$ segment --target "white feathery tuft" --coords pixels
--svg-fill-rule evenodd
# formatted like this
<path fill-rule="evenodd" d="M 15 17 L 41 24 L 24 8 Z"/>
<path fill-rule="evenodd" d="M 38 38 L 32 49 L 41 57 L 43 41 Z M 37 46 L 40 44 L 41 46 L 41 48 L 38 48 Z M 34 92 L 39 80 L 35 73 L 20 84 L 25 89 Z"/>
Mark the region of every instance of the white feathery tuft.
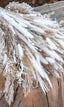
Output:
<path fill-rule="evenodd" d="M 64 66 L 64 35 L 62 26 L 60 29 L 60 24 L 56 21 L 52 21 L 50 18 L 50 14 L 48 15 L 44 15 L 44 16 L 37 12 L 33 11 L 33 8 L 27 4 L 23 3 L 19 3 L 13 2 L 8 5 L 7 5 L 5 9 L 1 8 L 0 9 L 0 63 L 1 71 L 5 77 L 6 79 L 5 83 L 5 87 L 4 91 L 6 100 L 10 106 L 13 101 L 14 95 L 14 83 L 16 80 L 18 84 L 23 87 L 23 92 L 26 94 L 28 88 L 28 92 L 34 87 L 37 87 L 39 82 L 42 89 L 45 94 L 47 93 L 49 89 L 44 81 L 45 80 L 47 81 L 51 88 L 53 87 L 51 82 L 49 78 L 49 75 L 52 74 L 56 75 L 56 77 L 60 78 L 58 71 L 64 72 L 63 64 Z M 35 81 L 35 86 L 33 84 Z"/>

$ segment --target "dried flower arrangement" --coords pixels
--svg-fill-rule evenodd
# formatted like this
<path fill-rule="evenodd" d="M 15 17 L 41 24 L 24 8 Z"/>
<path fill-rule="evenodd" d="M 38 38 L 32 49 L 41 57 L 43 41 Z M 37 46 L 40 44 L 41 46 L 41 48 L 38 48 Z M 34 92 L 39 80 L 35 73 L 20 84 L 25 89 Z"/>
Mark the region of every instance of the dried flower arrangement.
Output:
<path fill-rule="evenodd" d="M 50 86 L 51 88 L 52 86 L 52 84 L 48 76 L 51 74 L 56 75 L 54 76 L 60 77 L 60 76 L 59 72 L 63 72 L 64 68 L 63 69 L 64 61 L 64 30 L 60 23 L 56 22 L 58 21 L 53 21 L 50 19 L 50 15 L 42 15 L 39 13 L 34 11 L 32 7 L 25 3 L 21 3 L 13 2 L 8 5 L 7 5 L 5 9 L 1 8 L 0 9 L 0 74 L 2 71 L 5 78 L 5 88 L 3 92 L 5 94 L 5 98 L 9 105 L 11 105 L 11 102 L 13 102 L 14 90 L 14 83 L 16 80 L 18 84 L 23 87 L 23 93 L 25 94 L 31 91 L 29 90 L 31 89 L 38 86 L 40 83 L 40 85 L 42 89 L 45 94 L 47 93 L 49 89 L 48 88 L 45 81 L 46 80 Z"/>

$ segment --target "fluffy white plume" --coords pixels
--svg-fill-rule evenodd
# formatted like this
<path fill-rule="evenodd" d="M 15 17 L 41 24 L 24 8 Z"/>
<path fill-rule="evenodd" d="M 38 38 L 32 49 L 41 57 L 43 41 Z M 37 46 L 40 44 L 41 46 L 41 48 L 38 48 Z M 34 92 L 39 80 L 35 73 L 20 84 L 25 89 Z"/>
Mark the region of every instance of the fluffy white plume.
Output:
<path fill-rule="evenodd" d="M 54 73 L 58 78 L 59 76 L 59 75 L 57 71 L 62 71 L 63 73 L 64 69 L 63 67 L 64 65 L 64 35 L 63 28 L 60 28 L 60 24 L 58 22 L 54 21 L 53 21 L 48 17 L 46 15 L 42 16 L 40 13 L 33 11 L 33 8 L 32 8 L 28 5 L 24 3 L 20 4 L 20 3 L 11 2 L 5 9 L 1 8 L 0 9 L 0 66 L 3 73 L 6 79 L 4 92 L 5 94 L 6 101 L 11 105 L 12 100 L 13 102 L 14 88 L 14 84 L 15 80 L 23 87 L 23 91 L 25 94 L 28 88 L 28 93 L 30 89 L 37 86 L 38 84 L 39 83 L 44 93 L 48 92 L 48 88 L 45 81 L 47 81 L 50 86 L 51 87 L 52 87 L 51 80 L 50 82 L 49 75 Z M 34 84 L 35 81 L 35 86 Z"/>

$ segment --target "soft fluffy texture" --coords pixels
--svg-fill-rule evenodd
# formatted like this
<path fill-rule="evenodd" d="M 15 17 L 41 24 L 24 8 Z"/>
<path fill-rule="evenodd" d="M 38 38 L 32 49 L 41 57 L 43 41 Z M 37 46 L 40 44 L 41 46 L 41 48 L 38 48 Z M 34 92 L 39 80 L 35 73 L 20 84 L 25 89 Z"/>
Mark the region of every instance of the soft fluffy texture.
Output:
<path fill-rule="evenodd" d="M 38 82 L 39 83 L 44 93 L 48 92 L 48 88 L 46 84 L 46 80 L 50 86 L 51 88 L 52 86 L 51 82 L 48 76 L 51 74 L 56 75 L 54 76 L 60 77 L 59 72 L 63 72 L 64 68 L 64 30 L 60 22 L 60 25 L 57 21 L 53 21 L 51 20 L 49 15 L 43 15 L 43 16 L 39 13 L 32 10 L 34 9 L 25 3 L 21 3 L 23 4 L 12 2 L 4 9 L 2 8 L 0 8 L 0 72 L 2 72 L 6 79 L 5 83 L 5 87 L 4 91 L 6 100 L 10 106 L 12 101 L 13 103 L 14 93 L 14 85 L 15 81 L 17 81 L 19 85 L 23 87 L 23 93 L 25 94 L 31 91 L 29 90 L 31 89 L 38 86 Z"/>

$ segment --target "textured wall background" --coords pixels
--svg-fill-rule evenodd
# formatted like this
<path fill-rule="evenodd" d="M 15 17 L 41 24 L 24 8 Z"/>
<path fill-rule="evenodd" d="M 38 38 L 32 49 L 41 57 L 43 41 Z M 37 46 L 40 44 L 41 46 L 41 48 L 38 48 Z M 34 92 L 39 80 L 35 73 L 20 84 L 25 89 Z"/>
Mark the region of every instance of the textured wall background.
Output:
<path fill-rule="evenodd" d="M 58 1 L 63 1 L 61 0 L 0 0 L 0 6 L 4 7 L 6 5 L 10 2 L 12 1 L 16 1 L 17 3 L 17 1 L 22 2 L 26 2 L 30 4 L 32 6 L 36 6 L 41 5 L 45 3 L 52 3 Z"/>

